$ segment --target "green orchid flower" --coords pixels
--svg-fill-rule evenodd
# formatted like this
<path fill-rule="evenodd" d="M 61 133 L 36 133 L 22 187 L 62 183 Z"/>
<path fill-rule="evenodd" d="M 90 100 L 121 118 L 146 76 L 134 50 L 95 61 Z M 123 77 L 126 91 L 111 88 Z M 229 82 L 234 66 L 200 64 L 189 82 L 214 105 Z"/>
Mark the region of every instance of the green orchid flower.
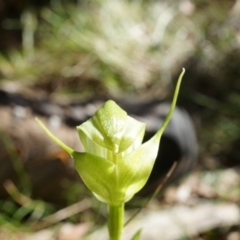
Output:
<path fill-rule="evenodd" d="M 158 153 L 159 145 L 161 136 L 169 121 L 175 107 L 181 80 L 184 73 L 184 68 L 178 81 L 171 107 L 164 123 L 155 135 L 148 141 L 142 144 L 145 131 L 145 124 L 138 121 L 131 117 L 112 100 L 107 101 L 95 114 L 92 118 L 77 127 L 78 132 L 82 143 L 86 152 L 78 152 L 73 150 L 58 139 L 45 127 L 41 121 L 37 119 L 38 122 L 52 140 L 68 152 L 74 158 L 74 165 L 80 176 L 86 185 L 100 201 L 104 202 L 112 206 L 118 206 L 125 202 L 129 201 L 146 183 L 149 177 Z"/>
<path fill-rule="evenodd" d="M 86 152 L 79 152 L 74 150 L 65 144 L 51 133 L 40 120 L 36 119 L 40 125 L 48 135 L 55 142 L 72 156 L 74 160 L 74 165 L 80 176 L 86 185 L 99 200 L 108 204 L 109 215 L 108 218 L 108 225 L 110 240 L 120 240 L 123 225 L 124 213 L 124 203 L 130 200 L 146 183 L 152 170 L 157 155 L 162 134 L 169 122 L 175 107 L 180 86 L 185 70 L 183 70 L 179 77 L 170 109 L 162 126 L 150 140 L 142 144 L 145 131 L 145 124 L 136 120 L 131 117 L 112 100 L 107 101 L 95 114 L 92 118 L 77 127 L 78 133 Z M 138 239 L 140 235 L 139 230 L 132 239 Z"/>

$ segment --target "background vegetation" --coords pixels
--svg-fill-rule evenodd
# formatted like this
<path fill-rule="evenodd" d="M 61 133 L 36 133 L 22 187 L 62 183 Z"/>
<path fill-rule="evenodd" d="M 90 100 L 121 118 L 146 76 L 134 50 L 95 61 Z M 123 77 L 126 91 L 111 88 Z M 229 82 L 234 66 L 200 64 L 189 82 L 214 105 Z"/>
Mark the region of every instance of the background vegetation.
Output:
<path fill-rule="evenodd" d="M 180 95 L 179 104 L 187 109 L 193 117 L 198 132 L 200 145 L 199 164 L 199 169 L 208 170 L 239 166 L 240 122 L 240 70 L 239 66 L 240 58 L 240 5 L 239 1 L 202 1 L 194 0 L 170 1 L 118 0 L 74 1 L 25 1 L 3 1 L 0 5 L 1 24 L 0 31 L 0 86 L 12 82 L 23 87 L 46 92 L 54 99 L 59 99 L 63 96 L 72 99 L 85 100 L 97 96 L 122 97 L 135 96 L 145 99 L 168 99 L 171 94 L 176 79 L 183 66 L 187 69 Z M 7 216 L 12 215 L 16 225 L 29 214 L 37 221 L 45 212 L 49 213 L 54 212 L 54 207 L 47 204 L 25 199 L 27 204 L 20 208 L 23 204 L 16 205 L 9 201 L 2 201 L 1 210 L 10 209 L 11 213 L 5 213 L 4 223 L 8 220 Z M 83 218 L 91 218 L 93 214 L 88 212 Z M 76 192 L 76 186 L 72 186 L 71 194 Z"/>

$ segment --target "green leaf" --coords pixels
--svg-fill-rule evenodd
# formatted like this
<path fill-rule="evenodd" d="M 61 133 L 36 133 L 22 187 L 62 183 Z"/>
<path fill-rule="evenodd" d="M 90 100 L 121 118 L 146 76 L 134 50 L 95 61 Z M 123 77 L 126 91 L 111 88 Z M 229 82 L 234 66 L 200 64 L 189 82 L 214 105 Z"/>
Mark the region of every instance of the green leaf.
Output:
<path fill-rule="evenodd" d="M 134 235 L 131 239 L 132 240 L 139 240 L 140 238 L 141 233 L 142 229 L 139 229 Z"/>

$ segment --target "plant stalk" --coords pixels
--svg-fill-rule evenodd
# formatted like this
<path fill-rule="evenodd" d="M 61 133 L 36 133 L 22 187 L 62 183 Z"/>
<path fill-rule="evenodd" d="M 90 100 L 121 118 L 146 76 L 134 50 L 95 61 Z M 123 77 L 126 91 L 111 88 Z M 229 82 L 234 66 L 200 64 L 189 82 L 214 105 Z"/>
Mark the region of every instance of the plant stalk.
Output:
<path fill-rule="evenodd" d="M 124 203 L 123 203 L 119 206 L 114 206 L 108 205 L 108 214 L 109 212 L 108 220 L 108 228 L 110 240 L 121 240 L 122 228 L 123 228 L 124 220 Z"/>

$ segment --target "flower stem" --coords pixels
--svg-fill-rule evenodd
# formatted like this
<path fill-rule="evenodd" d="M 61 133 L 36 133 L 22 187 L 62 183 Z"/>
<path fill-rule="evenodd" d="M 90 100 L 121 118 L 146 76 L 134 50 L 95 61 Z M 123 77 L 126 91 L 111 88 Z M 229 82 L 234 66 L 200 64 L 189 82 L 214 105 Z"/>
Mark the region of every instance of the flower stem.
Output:
<path fill-rule="evenodd" d="M 121 240 L 121 235 L 123 226 L 124 218 L 124 203 L 119 206 L 113 206 L 109 205 L 108 208 L 109 215 L 108 218 L 108 228 L 109 232 L 110 240 Z"/>

